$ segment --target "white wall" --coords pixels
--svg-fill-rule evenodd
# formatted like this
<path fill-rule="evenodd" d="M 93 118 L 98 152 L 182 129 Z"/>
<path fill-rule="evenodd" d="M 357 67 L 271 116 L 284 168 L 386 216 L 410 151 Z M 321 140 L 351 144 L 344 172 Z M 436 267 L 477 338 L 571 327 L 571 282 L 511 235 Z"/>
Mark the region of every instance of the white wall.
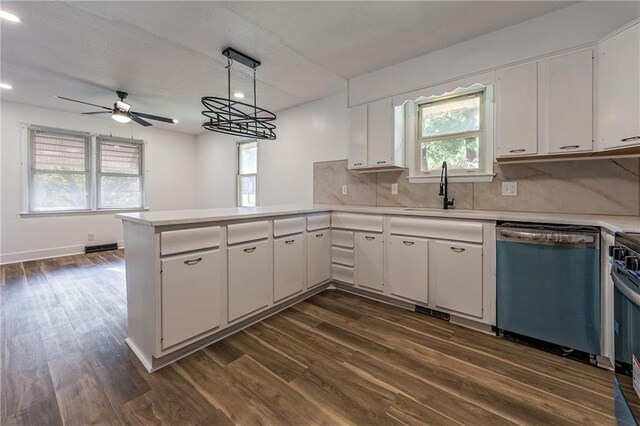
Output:
<path fill-rule="evenodd" d="M 279 112 L 276 122 L 277 139 L 273 141 L 259 141 L 258 188 L 259 205 L 296 204 L 309 204 L 313 202 L 313 162 L 347 159 L 349 124 L 345 92 Z M 198 136 L 198 206 L 202 208 L 235 206 L 235 183 L 236 165 L 235 138 L 211 133 Z"/>
<path fill-rule="evenodd" d="M 0 128 L 1 132 L 0 154 L 0 262 L 5 263 L 82 252 L 87 241 L 88 233 L 95 233 L 95 244 L 122 240 L 122 223 L 109 213 L 37 217 L 21 217 L 23 176 L 21 165 L 22 123 L 26 123 L 126 137 L 146 140 L 146 204 L 152 210 L 162 210 L 196 208 L 196 165 L 197 145 L 195 136 L 154 128 L 144 128 L 136 124 L 122 125 L 111 120 L 84 116 L 8 102 L 1 102 Z"/>
<path fill-rule="evenodd" d="M 614 30 L 632 21 L 640 16 L 640 2 L 601 1 L 603 2 L 582 2 L 494 32 L 354 78 L 349 81 L 349 105 L 356 105 L 419 89 L 472 74 L 495 69 L 510 64 L 548 54 L 593 43 Z"/>

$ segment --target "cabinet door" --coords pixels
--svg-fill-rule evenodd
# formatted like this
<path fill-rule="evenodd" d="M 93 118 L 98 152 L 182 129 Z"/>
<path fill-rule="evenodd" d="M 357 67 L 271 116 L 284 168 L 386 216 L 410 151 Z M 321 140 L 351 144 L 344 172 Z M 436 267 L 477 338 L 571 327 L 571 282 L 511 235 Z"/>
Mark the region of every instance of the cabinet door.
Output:
<path fill-rule="evenodd" d="M 349 108 L 350 120 L 350 139 L 348 167 L 349 169 L 365 167 L 367 166 L 367 140 L 368 142 L 367 112 L 368 108 L 366 104 Z"/>
<path fill-rule="evenodd" d="M 640 24 L 636 24 L 624 31 L 603 41 L 599 47 L 598 64 L 598 83 L 599 103 L 598 107 L 600 148 L 605 149 L 620 148 L 635 145 L 640 145 Z"/>
<path fill-rule="evenodd" d="M 387 261 L 389 286 L 393 295 L 419 302 L 428 303 L 428 241 L 424 239 L 400 236 L 391 236 L 388 245 L 388 263 Z"/>
<path fill-rule="evenodd" d="M 308 261 L 307 278 L 307 289 L 331 279 L 331 235 L 329 229 L 323 229 L 319 231 L 309 232 L 307 235 L 307 257 Z"/>
<path fill-rule="evenodd" d="M 482 295 L 483 291 L 482 280 L 483 275 L 482 266 L 482 247 L 478 245 L 467 244 L 445 241 L 432 241 L 429 253 L 430 260 L 431 276 L 434 282 L 435 295 L 433 296 L 436 308 L 440 308 L 480 318 L 482 317 Z"/>
<path fill-rule="evenodd" d="M 391 99 L 384 99 L 368 104 L 368 135 L 367 158 L 369 167 L 394 165 L 394 119 L 395 113 Z"/>
<path fill-rule="evenodd" d="M 221 302 L 220 298 L 221 290 L 221 252 L 217 249 L 193 254 L 183 255 L 161 260 L 161 295 L 162 348 L 165 349 L 218 327 L 220 323 Z"/>
<path fill-rule="evenodd" d="M 496 98 L 496 119 L 497 129 L 496 133 L 497 153 L 499 157 L 532 155 L 537 153 L 537 129 L 538 125 L 537 114 L 537 99 L 538 93 L 537 70 L 537 62 L 531 62 L 497 71 Z"/>
<path fill-rule="evenodd" d="M 364 233 L 358 232 L 356 239 L 356 247 L 357 259 L 356 263 L 357 273 L 357 285 L 363 287 L 380 291 L 383 291 L 383 273 L 384 251 L 382 234 L 372 233 Z"/>
<path fill-rule="evenodd" d="M 304 290 L 306 283 L 306 256 L 305 239 L 303 234 L 299 234 L 274 240 L 274 303 Z"/>
<path fill-rule="evenodd" d="M 228 320 L 232 321 L 268 306 L 272 296 L 272 266 L 273 258 L 271 241 L 260 241 L 241 245 L 228 248 Z"/>
<path fill-rule="evenodd" d="M 590 49 L 544 60 L 539 62 L 540 71 L 539 122 L 540 137 L 543 147 L 546 143 L 548 153 L 566 153 L 584 151 L 591 151 L 593 147 L 593 51 Z"/>

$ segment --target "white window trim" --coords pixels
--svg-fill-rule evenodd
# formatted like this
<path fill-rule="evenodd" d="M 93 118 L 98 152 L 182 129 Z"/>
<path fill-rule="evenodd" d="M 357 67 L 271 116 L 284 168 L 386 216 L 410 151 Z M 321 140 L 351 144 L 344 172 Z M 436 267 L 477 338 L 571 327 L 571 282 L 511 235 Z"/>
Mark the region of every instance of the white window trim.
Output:
<path fill-rule="evenodd" d="M 407 142 L 406 157 L 406 163 L 409 168 L 409 175 L 408 179 L 410 183 L 429 183 L 440 182 L 440 171 L 434 172 L 432 176 L 416 172 L 420 170 L 418 150 L 419 145 L 418 130 L 418 105 L 471 93 L 484 92 L 483 103 L 484 120 L 483 124 L 484 140 L 484 149 L 480 156 L 481 166 L 479 171 L 471 172 L 463 172 L 451 170 L 448 175 L 449 181 L 458 183 L 471 182 L 491 182 L 495 175 L 493 171 L 494 145 L 494 85 L 475 84 L 463 88 L 459 87 L 449 92 L 445 92 L 440 95 L 423 96 L 406 102 L 406 138 Z"/>
<path fill-rule="evenodd" d="M 259 144 L 257 139 L 244 139 L 240 140 L 235 140 L 235 145 L 236 159 L 235 163 L 236 185 L 236 206 L 243 208 L 249 206 L 241 206 L 240 181 L 242 176 L 255 176 L 256 201 L 255 205 L 256 207 L 260 205 L 259 192 L 259 167 L 260 151 Z M 254 142 L 256 143 L 256 173 L 246 174 L 240 174 L 240 145 Z"/>
<path fill-rule="evenodd" d="M 150 207 L 146 206 L 146 189 L 144 185 L 147 179 L 146 161 L 147 151 L 147 140 L 134 140 L 143 145 L 142 156 L 142 175 L 143 185 L 142 189 L 143 207 L 135 208 L 106 208 L 100 209 L 96 208 L 97 204 L 96 182 L 97 174 L 96 162 L 97 158 L 96 138 L 101 137 L 112 139 L 120 139 L 130 143 L 132 139 L 97 134 L 89 132 L 64 129 L 47 126 L 36 125 L 29 123 L 21 123 L 21 153 L 20 157 L 21 177 L 21 210 L 19 216 L 24 217 L 67 216 L 84 215 L 105 214 L 119 212 L 127 212 L 148 211 Z M 88 189 L 90 200 L 90 208 L 86 209 L 35 211 L 30 210 L 31 184 L 31 157 L 30 134 L 31 130 L 37 130 L 82 135 L 90 137 L 90 169 L 88 173 Z"/>
<path fill-rule="evenodd" d="M 146 179 L 145 172 L 145 159 L 146 145 L 145 141 L 102 135 L 92 136 L 92 156 L 93 170 L 95 170 L 95 182 L 92 188 L 95 194 L 94 200 L 95 204 L 93 206 L 95 211 L 110 210 L 121 210 L 124 208 L 118 208 L 100 207 L 100 183 L 102 175 L 129 177 L 138 176 L 141 180 L 140 184 L 141 196 L 141 205 L 133 209 L 145 207 L 145 183 Z M 101 152 L 99 140 L 103 140 L 107 142 L 117 142 L 126 145 L 140 145 L 141 151 L 139 166 L 139 175 L 134 175 L 119 173 L 101 173 Z"/>

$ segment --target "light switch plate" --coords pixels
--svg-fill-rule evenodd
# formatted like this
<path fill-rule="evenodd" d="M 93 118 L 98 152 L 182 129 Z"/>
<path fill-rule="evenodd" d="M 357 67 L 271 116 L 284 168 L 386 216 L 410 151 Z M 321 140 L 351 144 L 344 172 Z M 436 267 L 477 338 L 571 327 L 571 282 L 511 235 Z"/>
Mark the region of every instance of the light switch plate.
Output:
<path fill-rule="evenodd" d="M 517 182 L 503 182 L 502 185 L 502 195 L 505 196 L 517 196 Z"/>
<path fill-rule="evenodd" d="M 347 195 L 348 193 L 348 189 L 347 185 L 342 185 L 342 195 Z"/>
<path fill-rule="evenodd" d="M 393 195 L 397 195 L 398 193 L 398 184 L 396 183 L 392 183 L 391 186 L 391 194 Z"/>

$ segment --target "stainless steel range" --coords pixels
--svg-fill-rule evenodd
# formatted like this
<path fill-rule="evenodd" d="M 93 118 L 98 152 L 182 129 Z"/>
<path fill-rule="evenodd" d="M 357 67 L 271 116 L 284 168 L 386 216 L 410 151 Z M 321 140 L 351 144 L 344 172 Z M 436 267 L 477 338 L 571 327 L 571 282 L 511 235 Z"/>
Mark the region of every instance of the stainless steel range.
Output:
<path fill-rule="evenodd" d="M 630 425 L 637 426 L 640 419 L 640 253 L 640 234 L 617 233 L 615 239 L 615 245 L 610 248 L 611 264 L 611 275 L 615 286 L 614 301 L 614 327 L 616 371 L 616 414 L 619 425 Z"/>

